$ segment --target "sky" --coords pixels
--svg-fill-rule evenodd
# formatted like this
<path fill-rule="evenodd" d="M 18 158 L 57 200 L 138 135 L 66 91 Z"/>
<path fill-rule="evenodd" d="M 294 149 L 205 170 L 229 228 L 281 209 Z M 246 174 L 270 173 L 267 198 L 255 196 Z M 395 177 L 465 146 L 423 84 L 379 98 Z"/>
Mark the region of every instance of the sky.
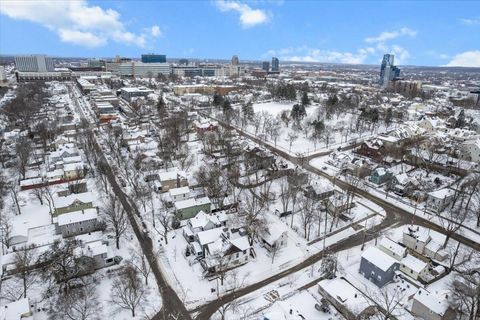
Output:
<path fill-rule="evenodd" d="M 294 61 L 363 64 L 379 64 L 384 53 L 394 53 L 396 65 L 451 66 L 461 66 L 480 67 L 480 1 L 453 2 L 443 1 L 430 2 L 426 1 L 286 1 L 265 0 L 245 1 L 216 0 L 182 1 L 115 1 L 1 0 L 0 5 L 0 54 L 27 54 L 40 53 L 55 56 L 80 57 L 112 57 L 116 55 L 137 58 L 143 53 L 160 53 L 172 58 L 230 59 L 235 53 L 242 60 L 270 60 L 273 55 L 284 61 Z"/>

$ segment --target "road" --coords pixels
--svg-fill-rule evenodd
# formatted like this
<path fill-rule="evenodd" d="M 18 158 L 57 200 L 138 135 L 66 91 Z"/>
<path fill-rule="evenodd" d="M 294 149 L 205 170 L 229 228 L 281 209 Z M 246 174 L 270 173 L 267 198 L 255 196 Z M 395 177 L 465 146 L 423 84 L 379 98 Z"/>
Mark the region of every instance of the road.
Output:
<path fill-rule="evenodd" d="M 127 196 L 117 182 L 115 173 L 108 162 L 96 138 L 94 147 L 97 155 L 108 165 L 106 174 L 113 192 L 120 201 L 127 214 L 129 221 L 141 247 L 142 251 L 146 258 L 151 268 L 156 280 L 162 300 L 162 309 L 152 319 L 172 320 L 177 319 L 187 320 L 192 319 L 189 313 L 181 300 L 176 293 L 168 283 L 163 274 L 158 263 L 151 238 L 143 232 L 139 226 L 136 216 L 141 217 L 137 207 L 131 204 Z M 72 98 L 75 102 L 80 115 L 84 119 L 88 121 L 77 100 L 78 98 L 73 91 Z M 70 90 L 74 91 L 71 87 Z"/>
<path fill-rule="evenodd" d="M 353 188 L 356 194 L 365 198 L 371 201 L 384 209 L 386 213 L 386 217 L 381 223 L 366 231 L 364 230 L 348 238 L 342 240 L 326 248 L 327 252 L 336 252 L 345 250 L 362 244 L 363 240 L 368 241 L 374 238 L 374 234 L 378 231 L 390 228 L 393 226 L 400 226 L 412 223 L 426 227 L 442 233 L 443 229 L 439 226 L 427 220 L 417 216 L 414 217 L 411 213 L 375 196 L 360 188 L 353 186 L 347 184 L 310 165 L 305 159 L 294 157 L 254 136 L 236 128 L 234 128 L 240 135 L 249 139 L 263 146 L 278 155 L 286 159 L 312 173 L 323 177 L 333 182 L 342 189 Z M 321 260 L 324 252 L 322 251 L 313 255 L 295 266 L 285 270 L 266 279 L 223 296 L 218 299 L 192 310 L 194 312 L 198 312 L 196 320 L 208 320 L 216 311 L 222 305 L 246 295 L 296 272 L 308 267 Z M 458 234 L 454 234 L 452 238 L 476 250 L 480 250 L 480 244 Z M 224 126 L 227 126 L 220 119 L 212 118 Z M 321 279 L 317 279 L 312 282 L 318 281 Z M 210 117 L 206 114 L 202 115 Z"/>

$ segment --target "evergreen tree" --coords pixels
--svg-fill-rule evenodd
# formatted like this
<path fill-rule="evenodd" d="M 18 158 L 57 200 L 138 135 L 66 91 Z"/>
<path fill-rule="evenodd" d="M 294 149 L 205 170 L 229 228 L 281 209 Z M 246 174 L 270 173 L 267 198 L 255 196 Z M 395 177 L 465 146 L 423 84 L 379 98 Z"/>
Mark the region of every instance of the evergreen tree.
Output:
<path fill-rule="evenodd" d="M 393 114 L 392 108 L 388 108 L 386 111 L 385 117 L 384 121 L 386 126 L 389 127 L 392 122 Z"/>
<path fill-rule="evenodd" d="M 291 118 L 298 122 L 299 120 L 303 119 L 306 115 L 306 113 L 305 106 L 299 104 L 295 104 L 292 108 L 291 113 Z"/>
<path fill-rule="evenodd" d="M 223 97 L 216 92 L 215 91 L 213 98 L 213 105 L 218 107 L 222 105 L 224 101 Z"/>
<path fill-rule="evenodd" d="M 301 102 L 302 105 L 305 106 L 310 105 L 310 101 L 308 97 L 308 93 L 305 91 L 304 90 Z"/>

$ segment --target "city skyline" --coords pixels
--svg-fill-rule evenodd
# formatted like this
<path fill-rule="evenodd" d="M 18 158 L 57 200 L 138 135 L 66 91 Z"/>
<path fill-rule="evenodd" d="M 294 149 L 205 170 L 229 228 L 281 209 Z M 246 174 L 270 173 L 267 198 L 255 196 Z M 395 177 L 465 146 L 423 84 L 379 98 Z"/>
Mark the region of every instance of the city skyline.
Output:
<path fill-rule="evenodd" d="M 47 1 L 3 1 L 0 7 L 0 54 L 21 54 L 40 53 L 52 56 L 77 57 L 112 57 L 116 55 L 135 57 L 152 52 L 177 58 L 228 59 L 235 54 L 242 60 L 268 61 L 274 56 L 285 61 L 361 64 L 379 64 L 384 53 L 394 53 L 397 65 L 449 66 L 461 66 L 480 67 L 480 51 L 476 43 L 480 42 L 480 18 L 477 13 L 480 5 L 474 2 L 450 3 L 346 2 L 339 3 L 323 2 L 251 1 L 147 2 L 103 1 L 75 1 L 69 2 Z M 408 14 L 414 10 L 416 15 Z M 355 26 L 347 22 L 354 21 Z"/>

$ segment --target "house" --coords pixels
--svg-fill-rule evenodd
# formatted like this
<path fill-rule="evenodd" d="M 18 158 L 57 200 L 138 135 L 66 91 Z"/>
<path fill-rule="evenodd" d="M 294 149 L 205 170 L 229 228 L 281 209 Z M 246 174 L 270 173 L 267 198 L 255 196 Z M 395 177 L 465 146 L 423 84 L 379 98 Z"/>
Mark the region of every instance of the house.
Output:
<path fill-rule="evenodd" d="M 378 140 L 379 139 L 376 139 L 372 140 L 363 142 L 360 146 L 356 151 L 359 154 L 372 159 L 377 162 L 381 162 L 382 161 L 384 156 L 383 155 L 385 152 L 385 148 L 382 141 Z"/>
<path fill-rule="evenodd" d="M 462 158 L 465 160 L 479 163 L 480 161 L 480 139 L 475 139 L 477 140 L 471 140 L 466 142 L 462 144 L 460 149 L 462 154 Z"/>
<path fill-rule="evenodd" d="M 161 185 L 161 190 L 162 192 L 166 192 L 170 190 L 171 189 L 177 188 L 184 187 L 188 186 L 188 182 L 186 173 L 183 171 L 179 171 L 175 170 L 173 171 L 161 172 L 158 174 Z"/>
<path fill-rule="evenodd" d="M 115 257 L 112 250 L 110 246 L 100 240 L 95 241 L 84 244 L 81 248 L 78 248 L 77 256 L 82 257 L 87 257 L 92 259 L 94 269 L 98 269 L 110 266 L 115 264 Z"/>
<path fill-rule="evenodd" d="M 176 188 L 171 189 L 168 191 L 170 199 L 174 202 L 175 202 L 188 199 L 192 197 L 190 190 L 188 186 L 184 187 Z"/>
<path fill-rule="evenodd" d="M 400 262 L 400 271 L 403 271 L 402 272 L 410 277 L 415 280 L 424 278 L 428 273 L 428 264 L 412 255 L 407 255 L 407 256 L 403 258 Z"/>
<path fill-rule="evenodd" d="M 211 213 L 211 200 L 207 197 L 202 197 L 200 198 L 193 198 L 185 200 L 178 201 L 174 204 L 176 217 L 181 220 L 188 219 L 193 217 L 199 213 L 200 211 L 204 211 L 206 213 Z"/>
<path fill-rule="evenodd" d="M 412 195 L 415 190 L 417 189 L 418 183 L 414 178 L 411 178 L 405 173 L 404 173 L 394 176 L 390 183 L 393 192 L 401 196 L 408 196 Z"/>
<path fill-rule="evenodd" d="M 199 232 L 194 236 L 194 242 L 190 243 L 189 248 L 191 252 L 200 257 L 205 257 L 205 252 L 207 245 L 216 241 L 220 238 L 223 232 L 223 228 L 214 228 L 203 231 Z"/>
<path fill-rule="evenodd" d="M 216 228 L 225 227 L 228 219 L 226 214 L 223 211 L 212 214 L 207 214 L 201 210 L 195 217 L 188 219 L 187 223 L 182 232 L 185 238 L 189 242 L 194 241 L 196 234 L 200 232 Z"/>
<path fill-rule="evenodd" d="M 456 192 L 455 190 L 449 188 L 446 188 L 442 189 L 431 192 L 428 193 L 426 203 L 428 208 L 434 211 L 438 212 L 442 211 L 449 205 L 453 202 Z"/>
<path fill-rule="evenodd" d="M 264 247 L 269 251 L 273 251 L 287 246 L 288 242 L 288 233 L 286 228 L 282 225 L 275 225 L 275 227 L 270 227 L 266 228 L 259 234 L 259 238 Z"/>
<path fill-rule="evenodd" d="M 369 315 L 373 315 L 377 309 L 372 301 L 367 298 L 364 294 L 349 283 L 349 282 L 342 278 L 336 278 L 332 279 L 327 279 L 321 280 L 318 284 L 318 292 L 337 309 L 346 320 L 350 320 L 367 319 Z"/>
<path fill-rule="evenodd" d="M 385 237 L 380 242 L 378 248 L 384 252 L 398 261 L 399 261 L 405 257 L 407 253 L 407 248 L 390 239 Z"/>
<path fill-rule="evenodd" d="M 94 195 L 90 192 L 85 192 L 83 193 L 73 194 L 63 197 L 54 197 L 53 202 L 54 209 L 53 210 L 53 215 L 56 216 L 66 213 L 76 211 L 88 209 L 94 207 Z"/>
<path fill-rule="evenodd" d="M 418 126 L 423 129 L 427 132 L 432 132 L 438 129 L 445 129 L 446 127 L 444 121 L 438 118 L 428 117 L 424 117 L 419 123 L 418 121 Z"/>
<path fill-rule="evenodd" d="M 382 167 L 377 167 L 377 168 L 373 170 L 370 176 L 369 180 L 373 183 L 379 185 L 389 182 L 393 177 L 393 173 L 389 170 Z"/>
<path fill-rule="evenodd" d="M 456 314 L 454 310 L 449 306 L 448 302 L 447 297 L 439 297 L 433 294 L 422 288 L 417 291 L 417 292 L 414 296 L 411 311 L 411 313 L 415 316 L 425 320 L 452 320 L 456 319 Z"/>
<path fill-rule="evenodd" d="M 22 299 L 12 302 L 6 304 L 0 307 L 0 320 L 14 320 L 29 319 L 33 319 L 32 314 L 30 307 L 29 298 L 22 298 Z"/>
<path fill-rule="evenodd" d="M 309 185 L 305 187 L 304 194 L 305 196 L 315 200 L 318 201 L 324 200 L 328 198 L 334 194 L 334 189 L 332 185 L 330 183 L 323 181 L 313 180 Z"/>
<path fill-rule="evenodd" d="M 270 151 L 257 147 L 250 148 L 249 145 L 245 150 L 244 154 L 246 162 L 249 166 L 249 167 L 253 168 L 257 170 L 270 168 L 271 166 L 275 164 L 275 157 Z"/>
<path fill-rule="evenodd" d="M 251 248 L 247 235 L 241 235 L 240 232 L 232 233 L 228 232 L 221 235 L 221 237 L 215 241 L 207 245 L 205 251 L 205 257 L 201 262 L 202 267 L 210 274 L 219 271 L 228 269 L 247 263 L 249 260 Z"/>
<path fill-rule="evenodd" d="M 83 162 L 78 162 L 76 163 L 72 163 L 64 164 L 63 169 L 64 175 L 63 173 L 63 178 L 67 180 L 82 179 L 85 175 L 84 165 Z"/>
<path fill-rule="evenodd" d="M 399 267 L 399 262 L 378 248 L 374 247 L 369 247 L 362 253 L 359 272 L 366 278 L 372 282 L 379 287 L 382 287 L 389 282 L 393 280 L 396 271 Z"/>
<path fill-rule="evenodd" d="M 195 121 L 194 124 L 196 131 L 198 134 L 202 134 L 206 132 L 210 132 L 217 131 L 218 129 L 218 123 L 214 121 L 203 122 Z"/>
<path fill-rule="evenodd" d="M 91 232 L 98 230 L 101 226 L 101 224 L 98 220 L 98 213 L 96 207 L 87 209 L 65 213 L 58 216 L 56 225 L 58 233 L 61 233 L 63 237 L 68 237 Z"/>
<path fill-rule="evenodd" d="M 346 194 L 342 192 L 335 190 L 334 191 L 333 195 L 328 198 L 326 206 L 327 210 L 331 215 L 336 216 L 343 213 L 344 212 L 355 205 L 354 203 L 348 203 L 350 202 Z"/>
<path fill-rule="evenodd" d="M 363 179 L 363 178 L 370 175 L 372 171 L 372 166 L 369 160 L 365 159 L 358 158 L 353 158 L 350 162 L 342 164 L 341 168 L 344 172 Z"/>

